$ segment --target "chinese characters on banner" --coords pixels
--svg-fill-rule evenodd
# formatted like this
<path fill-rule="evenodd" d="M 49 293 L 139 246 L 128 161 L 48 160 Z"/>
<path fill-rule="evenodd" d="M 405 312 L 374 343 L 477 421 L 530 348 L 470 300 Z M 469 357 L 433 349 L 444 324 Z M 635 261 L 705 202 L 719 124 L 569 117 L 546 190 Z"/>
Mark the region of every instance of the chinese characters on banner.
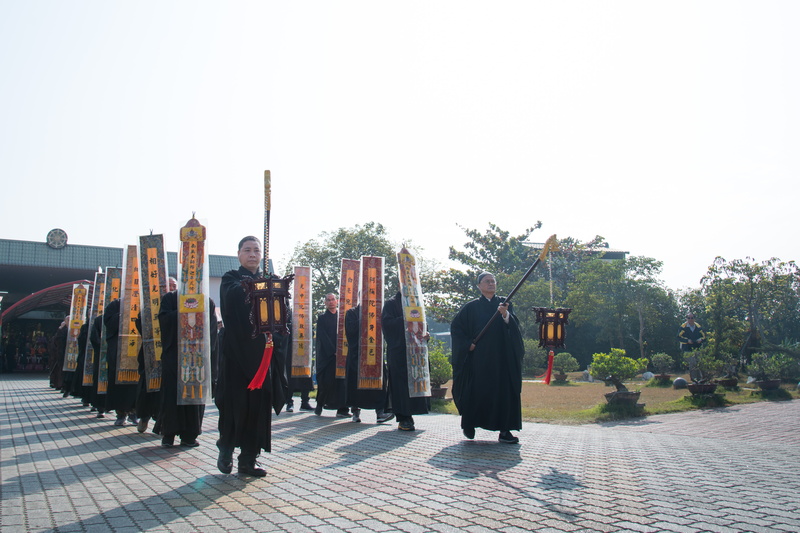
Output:
<path fill-rule="evenodd" d="M 348 346 L 345 331 L 345 318 L 346 312 L 357 304 L 358 294 L 360 279 L 360 271 L 361 265 L 359 260 L 342 259 L 339 293 L 339 308 L 337 314 L 337 345 L 335 358 L 336 360 L 336 379 L 345 379 L 346 371 L 346 362 L 348 351 Z"/>
<path fill-rule="evenodd" d="M 294 266 L 294 272 L 292 330 L 292 354 L 291 377 L 311 377 L 312 361 L 312 344 L 313 338 L 311 322 L 312 282 L 312 275 L 310 266 Z"/>
<path fill-rule="evenodd" d="M 122 278 L 122 293 L 120 301 L 120 313 L 118 354 L 116 384 L 129 385 L 138 383 L 140 377 L 138 369 L 138 354 L 141 344 L 141 336 L 137 329 L 135 324 L 140 312 L 140 278 L 139 263 L 136 245 L 128 245 L 126 252 L 126 260 Z"/>

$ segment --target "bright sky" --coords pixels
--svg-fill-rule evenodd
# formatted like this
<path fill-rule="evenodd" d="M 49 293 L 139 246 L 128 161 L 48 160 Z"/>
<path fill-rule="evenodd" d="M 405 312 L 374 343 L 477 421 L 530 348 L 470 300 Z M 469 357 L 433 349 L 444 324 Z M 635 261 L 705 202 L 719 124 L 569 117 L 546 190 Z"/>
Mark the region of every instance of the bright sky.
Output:
<path fill-rule="evenodd" d="M 271 256 L 281 270 L 295 245 L 329 231 L 373 221 L 386 225 L 395 241 L 411 240 L 428 257 L 446 263 L 448 245 L 460 247 L 467 239 L 457 225 L 483 230 L 492 222 L 516 235 L 540 219 L 544 225 L 531 239 L 541 243 L 551 234 L 588 240 L 599 233 L 615 248 L 664 261 L 663 281 L 671 288 L 696 287 L 714 257 L 797 260 L 796 217 L 800 111 L 800 1 L 543 2 L 166 1 L 146 2 L 0 0 L 0 238 L 43 241 L 50 228 L 64 228 L 71 243 L 122 247 L 151 232 L 164 233 L 168 250 L 178 249 L 178 230 L 194 213 L 208 225 L 210 253 L 234 255 L 240 236 L 263 233 L 263 170 L 272 170 Z"/>

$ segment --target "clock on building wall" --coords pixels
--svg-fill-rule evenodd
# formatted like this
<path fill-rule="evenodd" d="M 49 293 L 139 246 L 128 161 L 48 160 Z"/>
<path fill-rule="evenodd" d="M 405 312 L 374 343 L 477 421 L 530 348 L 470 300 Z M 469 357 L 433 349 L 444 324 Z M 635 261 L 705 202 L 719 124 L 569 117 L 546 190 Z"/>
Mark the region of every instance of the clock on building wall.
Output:
<path fill-rule="evenodd" d="M 68 237 L 65 231 L 59 228 L 56 228 L 49 231 L 46 238 L 46 242 L 51 248 L 58 249 L 64 248 L 66 246 Z"/>

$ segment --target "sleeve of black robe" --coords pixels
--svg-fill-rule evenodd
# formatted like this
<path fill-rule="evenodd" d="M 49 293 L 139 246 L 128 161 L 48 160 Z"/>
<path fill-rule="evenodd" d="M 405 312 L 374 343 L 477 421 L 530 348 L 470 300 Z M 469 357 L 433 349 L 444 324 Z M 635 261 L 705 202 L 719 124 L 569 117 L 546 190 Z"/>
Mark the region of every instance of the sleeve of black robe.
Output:
<path fill-rule="evenodd" d="M 89 336 L 89 340 L 95 352 L 95 359 L 99 356 L 101 345 L 101 337 L 103 321 L 103 316 L 104 315 L 100 314 L 93 320 L 91 326 Z"/>
<path fill-rule="evenodd" d="M 250 314 L 251 306 L 245 302 L 245 293 L 241 283 L 243 276 L 240 271 L 229 271 L 223 276 L 220 287 L 220 295 L 224 321 L 226 329 L 225 338 L 225 345 L 226 359 L 230 362 L 228 368 L 235 368 L 237 376 L 227 376 L 241 383 L 246 387 L 255 375 L 261 362 L 265 345 L 264 335 L 259 334 L 253 339 L 252 335 L 253 327 L 250 321 Z"/>

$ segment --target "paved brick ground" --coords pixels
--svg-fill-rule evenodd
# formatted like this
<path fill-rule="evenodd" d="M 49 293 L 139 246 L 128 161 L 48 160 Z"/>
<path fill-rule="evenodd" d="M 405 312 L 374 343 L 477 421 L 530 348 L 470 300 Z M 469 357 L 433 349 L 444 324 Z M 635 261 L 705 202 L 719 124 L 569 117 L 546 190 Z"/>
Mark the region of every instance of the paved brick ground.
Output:
<path fill-rule="evenodd" d="M 478 430 L 476 441 L 466 441 L 460 434 L 458 417 L 447 415 L 416 417 L 418 432 L 397 432 L 396 424 L 376 425 L 373 413 L 365 413 L 362 424 L 306 413 L 282 414 L 274 420 L 273 453 L 261 458 L 269 473 L 262 479 L 220 474 L 215 467 L 217 410 L 209 406 L 198 449 L 161 449 L 159 436 L 138 433 L 134 426 L 114 427 L 113 418 L 96 419 L 74 399 L 64 399 L 41 377 L 3 374 L 0 378 L 0 529 L 4 533 L 21 531 L 240 532 L 250 531 L 393 532 L 454 531 L 672 531 L 800 531 L 800 415 L 800 402 L 767 403 L 716 410 L 660 416 L 626 423 L 572 427 L 525 423 L 518 446 L 497 443 L 495 433 Z"/>

